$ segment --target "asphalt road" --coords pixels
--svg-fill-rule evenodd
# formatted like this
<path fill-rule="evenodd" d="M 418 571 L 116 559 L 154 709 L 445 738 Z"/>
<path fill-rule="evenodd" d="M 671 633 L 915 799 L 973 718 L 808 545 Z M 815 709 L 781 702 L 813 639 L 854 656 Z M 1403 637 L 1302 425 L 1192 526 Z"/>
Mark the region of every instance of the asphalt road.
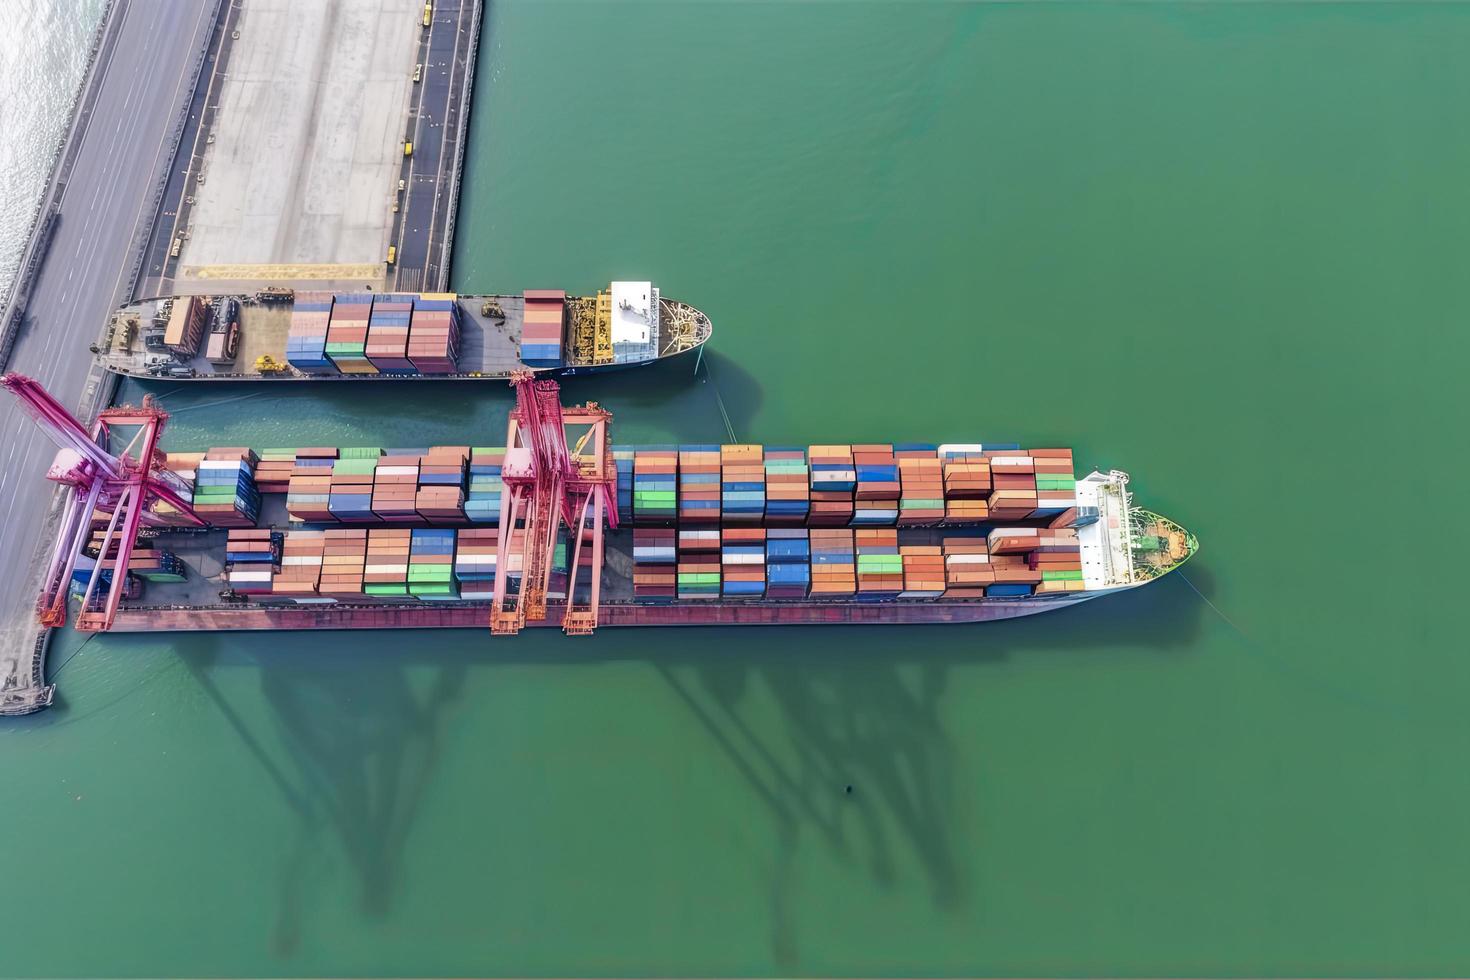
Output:
<path fill-rule="evenodd" d="M 413 156 L 405 161 L 399 176 L 405 180 L 407 192 L 401 196 L 402 210 L 392 236 L 398 250 L 391 288 L 404 292 L 440 290 L 445 287 L 452 242 L 447 240 L 449 210 L 457 204 L 449 194 L 457 152 L 457 130 L 460 114 L 469 108 L 461 100 L 472 39 L 468 34 L 478 0 L 441 0 L 434 5 L 432 25 L 420 47 L 423 70 L 413 106 Z"/>
<path fill-rule="evenodd" d="M 94 106 L 61 205 L 61 218 L 32 293 L 27 320 L 8 369 L 39 378 L 62 403 L 73 407 L 82 399 L 91 359 L 88 352 L 109 312 L 125 300 L 136 240 L 147 233 L 152 216 L 153 191 L 171 157 L 167 143 L 183 101 L 191 96 L 189 82 L 193 64 L 209 35 L 213 4 L 205 0 L 130 0 L 111 59 L 101 70 Z M 13 623 L 15 615 L 29 615 L 33 602 L 30 560 L 52 498 L 52 486 L 43 478 L 56 449 L 7 395 L 0 402 L 0 584 L 0 624 Z"/>

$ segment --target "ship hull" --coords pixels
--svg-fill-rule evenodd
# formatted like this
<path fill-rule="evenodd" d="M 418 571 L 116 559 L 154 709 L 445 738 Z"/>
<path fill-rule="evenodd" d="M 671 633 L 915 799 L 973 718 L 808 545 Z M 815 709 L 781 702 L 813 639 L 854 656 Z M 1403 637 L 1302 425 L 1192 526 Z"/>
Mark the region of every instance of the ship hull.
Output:
<path fill-rule="evenodd" d="M 990 599 L 865 602 L 756 601 L 654 604 L 627 602 L 605 603 L 600 607 L 598 629 L 617 627 L 857 625 L 888 625 L 988 622 L 1023 617 L 1072 606 L 1109 592 L 1060 595 L 1051 599 Z M 491 604 L 480 602 L 365 604 L 254 605 L 195 607 L 122 607 L 114 623 L 112 632 L 410 629 L 458 628 L 487 630 Z M 549 602 L 547 619 L 527 622 L 527 627 L 559 627 L 563 607 Z"/>

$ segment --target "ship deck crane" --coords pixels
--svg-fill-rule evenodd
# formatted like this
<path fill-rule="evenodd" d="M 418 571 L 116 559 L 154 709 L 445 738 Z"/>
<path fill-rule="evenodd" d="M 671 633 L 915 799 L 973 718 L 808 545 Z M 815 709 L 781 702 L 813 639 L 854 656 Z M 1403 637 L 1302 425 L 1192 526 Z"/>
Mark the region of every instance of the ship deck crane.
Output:
<path fill-rule="evenodd" d="M 604 528 L 617 528 L 616 479 L 608 432 L 611 414 L 594 403 L 562 409 L 557 382 L 538 379 L 532 371 L 519 370 L 510 377 L 518 401 L 508 420 L 495 580 L 490 626 L 494 635 L 515 634 L 528 622 L 546 619 L 547 595 L 557 539 L 563 523 L 571 534 L 567 597 L 561 626 L 568 635 L 589 635 L 597 626 L 601 575 L 604 555 Z M 509 592 L 509 560 L 519 532 L 521 573 L 519 592 Z M 577 601 L 583 546 L 591 548 L 590 577 L 586 601 Z M 574 447 L 568 444 L 568 428 L 583 429 Z"/>
<path fill-rule="evenodd" d="M 66 625 L 68 587 L 78 556 L 90 541 L 95 514 L 109 515 L 98 559 L 85 588 L 76 627 L 80 631 L 104 631 L 110 628 L 126 587 L 128 566 L 140 526 L 185 523 L 204 526 L 186 498 L 189 490 L 182 480 L 164 468 L 164 456 L 156 446 L 169 416 L 146 395 L 141 407 L 123 406 L 102 411 L 90 432 L 34 379 L 13 372 L 0 379 L 0 385 L 16 396 L 22 408 L 60 448 L 46 477 L 68 488 L 60 529 L 37 603 L 38 620 L 48 628 Z M 101 570 L 112 565 L 112 583 L 104 599 L 98 593 Z M 151 508 L 160 500 L 174 509 L 178 518 L 168 519 Z M 125 447 L 115 455 L 109 447 L 130 428 L 134 429 Z M 116 560 L 104 560 L 116 546 Z"/>

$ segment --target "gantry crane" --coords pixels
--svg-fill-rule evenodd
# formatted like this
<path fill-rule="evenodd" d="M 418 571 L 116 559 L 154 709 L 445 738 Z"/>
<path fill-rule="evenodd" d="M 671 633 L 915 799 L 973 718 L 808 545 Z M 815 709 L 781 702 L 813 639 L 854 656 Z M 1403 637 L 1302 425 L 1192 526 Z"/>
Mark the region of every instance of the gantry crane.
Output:
<path fill-rule="evenodd" d="M 597 625 L 601 574 L 604 554 L 604 527 L 617 528 L 616 477 L 608 432 L 611 414 L 592 402 L 562 410 L 557 382 L 538 379 L 532 371 L 520 370 L 511 374 L 518 404 L 510 413 L 502 477 L 505 485 L 500 512 L 495 584 L 490 626 L 493 634 L 515 634 L 528 622 L 546 618 L 547 595 L 557 537 L 562 524 L 568 528 L 572 542 L 563 628 L 568 635 L 589 635 Z M 586 602 L 577 602 L 582 549 L 590 537 L 590 580 Z M 518 537 L 522 576 L 518 593 L 508 592 L 510 556 Z M 568 443 L 568 427 L 585 428 L 573 447 Z"/>
<path fill-rule="evenodd" d="M 52 627 L 65 626 L 68 585 L 79 554 L 90 541 L 95 515 L 109 515 L 98 559 L 86 586 L 76 627 L 80 631 L 105 631 L 111 627 L 124 590 L 130 559 L 140 525 L 191 524 L 204 526 L 187 500 L 188 488 L 183 479 L 164 468 L 164 455 L 156 448 L 168 416 L 146 395 L 141 408 L 125 406 L 104 410 L 90 432 L 34 379 L 12 372 L 0 379 L 0 385 L 18 397 L 21 407 L 60 448 L 46 477 L 69 488 L 58 537 L 36 606 L 41 624 Z M 94 602 L 102 569 L 112 567 L 112 583 L 105 600 Z M 126 429 L 136 427 L 124 448 L 114 455 L 110 448 Z M 153 511 L 152 504 L 160 501 L 172 507 L 176 514 L 165 516 Z M 116 561 L 105 560 L 116 548 Z"/>

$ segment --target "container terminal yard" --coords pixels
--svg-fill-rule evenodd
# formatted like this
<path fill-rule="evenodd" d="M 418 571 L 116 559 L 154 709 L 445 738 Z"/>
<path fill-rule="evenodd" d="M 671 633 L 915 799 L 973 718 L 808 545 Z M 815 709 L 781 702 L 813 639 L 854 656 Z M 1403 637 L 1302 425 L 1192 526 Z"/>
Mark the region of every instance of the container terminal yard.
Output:
<path fill-rule="evenodd" d="M 139 631 L 479 627 L 499 636 L 548 625 L 582 636 L 602 626 L 977 622 L 1035 614 L 1146 584 L 1185 562 L 1198 547 L 1193 537 L 1169 520 L 1134 506 L 1122 471 L 1075 476 L 1071 451 L 990 444 L 846 444 L 779 447 L 745 444 L 618 447 L 611 438 L 611 413 L 595 403 L 562 408 L 558 383 L 522 369 L 511 377 L 517 394 L 502 446 L 217 448 L 165 454 L 156 448 L 168 415 L 154 403 L 107 410 L 90 433 L 33 380 L 11 373 L 2 382 L 61 449 L 48 477 L 67 489 L 66 512 L 36 608 L 44 625 L 63 626 L 73 592 L 80 600 L 79 631 Z"/>
<path fill-rule="evenodd" d="M 285 240 L 275 252 L 222 254 L 211 260 L 239 267 L 206 266 L 211 291 L 256 290 L 262 278 L 329 289 L 337 285 L 398 284 L 386 250 L 394 242 L 425 271 L 414 277 L 413 290 L 439 290 L 445 286 L 482 4 L 479 0 L 449 0 L 431 5 L 384 0 L 331 0 L 306 5 L 265 0 L 173 0 L 169 4 L 111 0 L 14 287 L 0 314 L 0 365 L 39 379 L 81 419 L 91 419 L 113 399 L 117 377 L 86 352 L 89 345 L 105 349 L 110 314 L 139 295 L 167 295 L 180 264 L 193 237 L 193 207 L 222 215 L 242 202 L 223 199 L 230 180 L 214 181 L 210 151 L 263 132 L 265 79 L 242 74 L 238 94 L 229 97 L 231 65 L 250 71 L 246 57 L 264 57 L 271 43 L 309 35 L 318 41 L 309 77 L 293 77 L 269 97 L 303 100 L 292 104 L 296 125 L 272 130 L 269 158 L 298 176 L 315 168 L 354 173 L 353 199 L 376 208 L 371 253 L 353 236 L 338 236 L 328 216 L 308 221 L 331 246 L 310 254 Z M 9 555 L 22 557 L 0 567 L 0 714 L 24 713 L 45 707 L 55 694 L 44 675 L 49 630 L 36 628 L 33 604 L 61 515 L 61 496 L 20 491 L 45 475 L 55 451 L 8 398 L 0 406 L 0 503 Z M 322 85 L 368 97 L 373 70 L 394 74 L 404 95 L 398 103 L 374 107 L 368 118 L 382 120 L 381 188 L 362 186 L 376 171 L 364 161 L 330 159 L 331 133 L 348 134 L 364 120 L 362 107 L 323 99 Z M 368 23 L 402 39 L 397 68 L 358 58 Z M 279 224 L 284 203 L 256 199 L 252 234 L 273 221 Z M 411 135 L 416 146 L 436 146 L 429 156 L 402 152 Z M 417 193 L 400 193 L 397 181 L 411 179 Z M 241 244 L 256 247 L 258 240 L 242 233 Z M 382 10 L 383 21 L 365 19 Z"/>

